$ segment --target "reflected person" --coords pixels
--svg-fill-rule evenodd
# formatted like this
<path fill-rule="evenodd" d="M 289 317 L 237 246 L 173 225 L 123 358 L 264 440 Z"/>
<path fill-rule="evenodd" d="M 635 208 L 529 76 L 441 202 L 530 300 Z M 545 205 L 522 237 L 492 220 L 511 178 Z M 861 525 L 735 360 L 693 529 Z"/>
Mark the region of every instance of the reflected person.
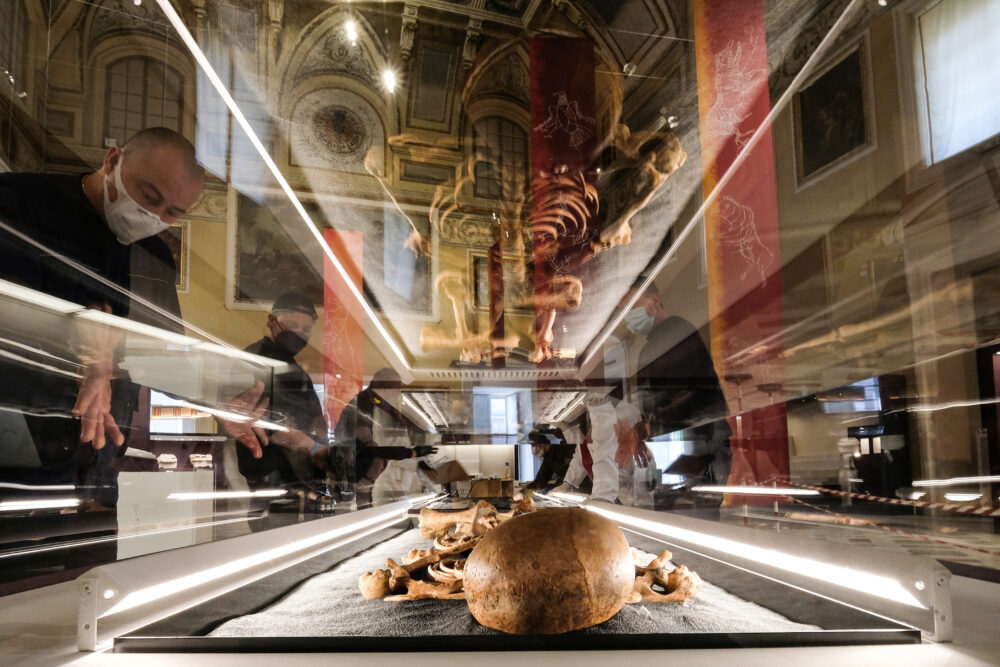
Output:
<path fill-rule="evenodd" d="M 384 495 L 383 490 L 392 491 L 403 485 L 412 486 L 415 480 L 419 483 L 418 468 L 426 472 L 429 468 L 425 462 L 416 460 L 438 452 L 434 446 L 410 442 L 409 434 L 419 431 L 399 409 L 399 400 L 402 384 L 400 376 L 392 369 L 384 368 L 375 373 L 368 387 L 361 391 L 343 411 L 336 427 L 335 434 L 337 445 L 350 453 L 338 474 L 353 482 L 358 508 L 372 504 L 376 481 L 380 480 L 380 496 Z M 394 465 L 388 475 L 382 477 L 392 462 L 402 462 L 402 465 Z"/>
<path fill-rule="evenodd" d="M 204 170 L 196 161 L 194 148 L 182 135 L 165 128 L 149 128 L 138 133 L 120 147 L 110 147 L 98 171 L 84 175 L 17 173 L 0 175 L 0 278 L 86 307 L 125 317 L 130 311 L 130 256 L 132 244 L 160 233 L 195 204 L 203 188 Z M 100 327 L 75 324 L 44 327 L 40 317 L 31 321 L 7 319 L 6 334 L 36 348 L 40 339 L 52 352 L 67 353 L 80 365 L 77 379 L 6 357 L 2 371 L 8 380 L 0 394 L 0 403 L 25 413 L 26 426 L 37 451 L 37 469 L 5 472 L 28 479 L 75 484 L 79 488 L 90 487 L 89 499 L 111 507 L 117 499 L 116 473 L 108 466 L 116 448 L 103 449 L 108 441 L 119 447 L 126 441 L 118 424 L 131 412 L 121 395 L 135 392 L 113 392 L 112 381 L 118 374 L 116 352 L 121 337 Z M 81 419 L 77 425 L 68 416 Z"/>
<path fill-rule="evenodd" d="M 643 416 L 652 435 L 660 435 L 684 430 L 688 456 L 712 456 L 703 477 L 707 481 L 722 483 L 727 481 L 732 457 L 729 445 L 731 430 L 726 420 L 727 406 L 711 356 L 698 331 L 687 320 L 665 312 L 658 289 L 652 286 L 645 291 L 625 317 L 626 326 L 633 334 L 645 336 L 645 343 L 640 353 L 636 382 Z M 636 293 L 631 290 L 626 298 Z"/>
<path fill-rule="evenodd" d="M 265 336 L 244 350 L 251 353 L 284 362 L 287 366 L 277 370 L 264 386 L 258 397 L 269 404 L 273 421 L 280 421 L 288 430 L 275 430 L 270 433 L 268 445 L 263 447 L 259 458 L 247 447 L 237 447 L 238 469 L 246 478 L 251 489 L 266 487 L 287 487 L 305 489 L 311 500 L 317 500 L 317 490 L 322 473 L 316 467 L 325 461 L 327 452 L 327 427 L 320 402 L 311 378 L 295 358 L 307 345 L 317 318 L 317 313 L 311 300 L 301 293 L 292 291 L 281 295 L 274 302 L 267 320 Z"/>

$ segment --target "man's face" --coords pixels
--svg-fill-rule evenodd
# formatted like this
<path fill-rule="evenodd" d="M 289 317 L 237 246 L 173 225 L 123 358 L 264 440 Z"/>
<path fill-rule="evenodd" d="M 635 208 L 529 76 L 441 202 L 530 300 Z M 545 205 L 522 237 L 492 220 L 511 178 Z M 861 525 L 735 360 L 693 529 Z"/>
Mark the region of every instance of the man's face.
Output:
<path fill-rule="evenodd" d="M 311 335 L 314 324 L 313 318 L 308 314 L 295 312 L 282 312 L 273 315 L 277 324 L 275 333 L 282 330 L 288 330 L 293 332 L 308 342 Z"/>
<path fill-rule="evenodd" d="M 110 150 L 104 164 L 105 175 L 109 177 L 118 161 L 123 160 L 121 167 L 122 182 L 127 192 L 141 207 L 158 216 L 165 223 L 172 223 L 185 214 L 197 201 L 203 188 L 203 179 L 192 175 L 183 167 L 183 154 L 178 148 L 166 144 L 145 150 L 132 152 L 114 148 Z M 113 180 L 109 178 L 108 183 L 110 200 L 116 202 L 118 195 Z"/>
<path fill-rule="evenodd" d="M 636 308 L 644 308 L 649 315 L 655 318 L 661 314 L 666 315 L 661 304 L 661 298 L 659 294 L 652 294 L 646 293 L 639 297 L 634 306 Z M 623 298 L 624 303 L 635 293 L 631 289 Z"/>

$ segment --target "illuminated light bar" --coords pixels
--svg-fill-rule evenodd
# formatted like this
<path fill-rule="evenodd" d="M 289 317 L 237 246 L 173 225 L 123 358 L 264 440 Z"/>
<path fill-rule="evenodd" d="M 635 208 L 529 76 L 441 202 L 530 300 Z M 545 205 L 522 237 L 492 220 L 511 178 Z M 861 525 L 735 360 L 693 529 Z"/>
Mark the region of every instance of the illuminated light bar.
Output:
<path fill-rule="evenodd" d="M 588 503 L 585 508 L 620 524 L 665 537 L 698 545 L 718 552 L 743 558 L 830 584 L 859 591 L 908 606 L 923 609 L 928 608 L 896 579 L 857 570 L 853 568 L 794 555 L 672 525 L 666 525 Z"/>
<path fill-rule="evenodd" d="M 176 405 L 182 407 L 187 407 L 204 412 L 210 415 L 238 423 L 246 423 L 255 420 L 252 416 L 245 414 L 211 407 L 186 401 L 178 401 Z"/>
<path fill-rule="evenodd" d="M 172 493 L 167 496 L 167 500 L 193 500 L 216 499 L 254 498 L 259 497 L 278 497 L 286 494 L 288 492 L 283 489 L 262 489 L 253 491 L 235 491 L 213 492 L 180 492 Z"/>
<path fill-rule="evenodd" d="M 96 309 L 87 309 L 76 313 L 76 317 L 101 324 L 128 331 L 159 340 L 172 344 L 188 347 L 198 344 L 199 340 L 163 329 L 117 316 Z"/>
<path fill-rule="evenodd" d="M 560 492 L 552 492 L 551 496 L 561 500 L 577 503 L 582 503 L 587 500 L 587 496 L 583 494 Z"/>
<path fill-rule="evenodd" d="M 311 218 L 291 186 L 285 178 L 240 108 L 198 44 L 183 20 L 169 0 L 157 0 L 157 3 L 214 88 L 225 103 L 266 166 L 301 218 L 307 230 L 314 236 L 320 247 L 344 282 L 346 287 L 362 308 L 387 345 L 400 361 L 408 373 L 412 369 L 403 352 L 395 342 L 336 255 L 324 240 L 318 225 L 314 225 Z"/>
<path fill-rule="evenodd" d="M 564 410 L 556 420 L 557 421 L 563 421 L 569 417 L 572 413 L 583 401 L 586 395 L 586 393 L 581 392 Z"/>
<path fill-rule="evenodd" d="M 358 522 L 347 525 L 257 553 L 229 561 L 225 563 L 128 593 L 116 604 L 102 613 L 99 618 L 122 612 L 186 590 L 194 589 L 220 578 L 244 571 L 272 560 L 277 560 L 359 530 L 393 522 L 405 516 L 405 512 L 393 509 Z"/>
<path fill-rule="evenodd" d="M 1000 475 L 985 476 L 961 477 L 947 479 L 931 480 L 920 480 L 912 482 L 914 487 L 927 487 L 950 486 L 983 483 L 1000 483 Z"/>
<path fill-rule="evenodd" d="M 48 310 L 68 315 L 85 309 L 80 305 L 51 296 L 5 280 L 0 280 L 0 294 L 4 295 L 33 306 L 39 306 Z"/>
<path fill-rule="evenodd" d="M 410 505 L 415 506 L 421 504 L 428 503 L 443 497 L 447 497 L 447 494 L 441 494 L 429 493 L 423 495 L 417 496 L 409 499 Z"/>
<path fill-rule="evenodd" d="M 909 406 L 900 410 L 896 410 L 891 412 L 898 412 L 903 411 L 921 413 L 932 412 L 949 409 L 958 408 L 978 407 L 986 405 L 992 405 L 1000 403 L 1000 399 L 996 398 L 976 400 L 956 401 L 935 404 L 925 404 Z"/>
<path fill-rule="evenodd" d="M 282 432 L 291 432 L 292 429 L 284 425 L 273 422 L 258 419 L 253 422 L 253 426 L 265 429 Z"/>
<path fill-rule="evenodd" d="M 954 502 L 969 502 L 977 500 L 982 497 L 982 493 L 945 493 L 944 495 L 947 500 Z"/>
<path fill-rule="evenodd" d="M 409 407 L 428 425 L 432 432 L 436 432 L 436 426 L 424 411 L 417 407 L 414 402 L 410 400 L 407 396 L 403 395 L 402 398 L 402 402 Z"/>
<path fill-rule="evenodd" d="M 19 501 L 0 501 L 0 512 L 12 512 L 39 509 L 49 509 L 75 507 L 81 503 L 80 499 L 74 498 L 56 498 L 52 499 L 27 500 Z"/>
<path fill-rule="evenodd" d="M 821 493 L 814 490 L 752 486 L 701 485 L 692 488 L 691 491 L 706 493 L 731 494 L 753 495 L 810 496 L 817 496 Z"/>
<path fill-rule="evenodd" d="M 4 350 L 0 350 L 0 357 L 8 359 L 17 363 L 27 365 L 53 373 L 82 380 L 83 376 L 81 374 L 66 370 L 47 364 L 29 359 L 20 355 Z"/>
<path fill-rule="evenodd" d="M 36 491 L 75 491 L 75 485 L 32 485 L 9 482 L 0 482 L 0 488 L 6 488 L 19 490 Z"/>

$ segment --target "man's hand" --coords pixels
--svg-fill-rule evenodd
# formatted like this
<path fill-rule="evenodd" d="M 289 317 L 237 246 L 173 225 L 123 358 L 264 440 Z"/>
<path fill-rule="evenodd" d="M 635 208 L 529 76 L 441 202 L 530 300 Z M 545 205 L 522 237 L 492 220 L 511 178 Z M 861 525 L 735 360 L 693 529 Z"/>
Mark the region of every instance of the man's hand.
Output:
<path fill-rule="evenodd" d="M 124 437 L 111 414 L 111 389 L 110 382 L 114 374 L 114 352 L 122 337 L 122 333 L 109 327 L 87 323 L 75 327 L 74 333 L 77 351 L 83 371 L 83 376 L 79 383 L 79 389 L 72 413 L 81 418 L 80 441 L 90 443 L 97 451 L 106 445 L 106 433 L 117 447 L 124 443 Z M 105 304 L 94 308 L 103 312 L 110 312 L 110 307 Z"/>
<path fill-rule="evenodd" d="M 619 443 L 615 455 L 615 462 L 621 469 L 634 465 L 640 468 L 646 468 L 653 456 L 651 452 L 639 436 L 639 425 L 633 426 L 620 419 L 615 425 L 615 432 Z"/>
<path fill-rule="evenodd" d="M 78 395 L 72 413 L 81 418 L 80 441 L 91 443 L 95 450 L 103 449 L 106 442 L 105 432 L 110 437 L 115 446 L 122 446 L 124 437 L 110 413 L 112 366 L 110 361 L 92 361 L 84 366 L 84 374 L 80 384 Z"/>
<path fill-rule="evenodd" d="M 312 437 L 300 430 L 293 429 L 288 431 L 278 431 L 273 433 L 270 439 L 272 443 L 290 450 L 295 451 L 311 452 L 317 443 Z"/>
<path fill-rule="evenodd" d="M 269 402 L 268 398 L 261 399 L 264 389 L 264 383 L 258 380 L 251 387 L 235 397 L 226 406 L 227 410 L 239 413 L 243 413 L 252 418 L 247 421 L 237 421 L 229 420 L 216 416 L 216 420 L 225 434 L 235 439 L 248 448 L 254 457 L 258 459 L 262 457 L 262 447 L 268 445 L 268 437 L 262 428 L 254 426 L 253 422 L 263 414 Z"/>

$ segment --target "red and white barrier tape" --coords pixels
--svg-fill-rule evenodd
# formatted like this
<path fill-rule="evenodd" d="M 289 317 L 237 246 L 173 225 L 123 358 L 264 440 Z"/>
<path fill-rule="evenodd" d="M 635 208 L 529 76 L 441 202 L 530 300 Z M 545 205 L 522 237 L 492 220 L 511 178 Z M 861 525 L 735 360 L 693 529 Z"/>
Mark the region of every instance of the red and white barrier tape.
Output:
<path fill-rule="evenodd" d="M 975 505 L 966 505 L 951 503 L 939 503 L 886 498 L 859 493 L 842 491 L 787 481 L 781 482 L 795 487 L 818 491 L 824 493 L 844 497 L 849 497 L 888 504 L 914 507 L 928 509 L 936 509 L 953 512 L 988 517 L 1000 516 L 1000 508 L 986 507 Z"/>
<path fill-rule="evenodd" d="M 865 525 L 869 525 L 885 531 L 908 537 L 917 538 L 929 542 L 965 549 L 992 556 L 1000 556 L 1000 551 L 992 551 L 988 549 L 944 539 L 936 538 L 891 527 L 869 520 L 863 520 Z M 857 521 L 860 519 L 844 514 L 838 513 L 822 507 L 815 506 L 796 497 L 786 496 L 788 500 L 827 514 L 850 521 Z"/>

